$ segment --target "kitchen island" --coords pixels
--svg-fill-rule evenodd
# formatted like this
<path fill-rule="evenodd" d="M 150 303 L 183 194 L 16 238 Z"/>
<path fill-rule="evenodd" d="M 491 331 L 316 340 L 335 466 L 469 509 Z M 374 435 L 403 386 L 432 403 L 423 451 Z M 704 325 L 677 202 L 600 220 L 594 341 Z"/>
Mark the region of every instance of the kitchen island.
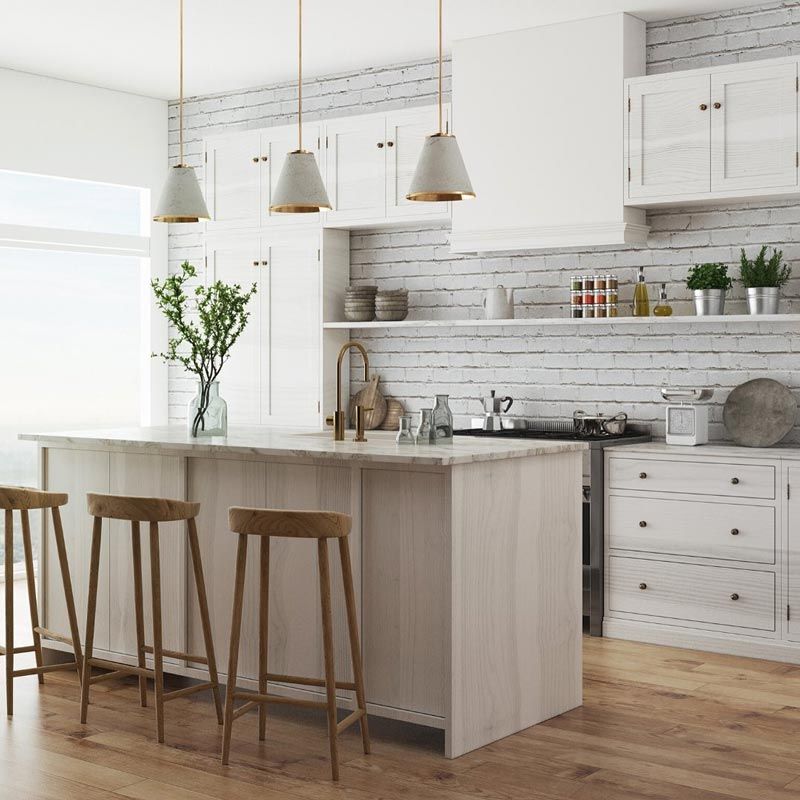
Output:
<path fill-rule="evenodd" d="M 392 433 L 370 432 L 366 443 L 334 442 L 331 433 L 233 427 L 226 438 L 191 440 L 183 427 L 26 434 L 40 445 L 42 488 L 70 493 L 70 504 L 62 510 L 82 635 L 85 618 L 91 524 L 84 497 L 87 492 L 174 497 L 202 503 L 198 524 L 217 658 L 221 673 L 226 671 L 236 545 L 226 515 L 231 505 L 339 511 L 353 516 L 351 541 L 360 618 L 369 713 L 444 729 L 446 756 L 455 757 L 581 705 L 581 443 L 530 440 L 458 439 L 451 445 L 397 446 Z M 315 546 L 307 541 L 272 541 L 269 656 L 270 672 L 312 676 L 324 675 Z M 113 522 L 103 545 L 95 645 L 96 655 L 135 664 L 136 653 L 130 537 L 125 523 Z M 202 652 L 202 632 L 189 572 L 191 567 L 180 523 L 164 524 L 161 541 L 164 647 L 191 653 Z M 249 562 L 239 672 L 242 687 L 257 688 L 257 558 Z M 54 630 L 68 630 L 55 554 L 45 538 L 41 558 L 43 625 Z M 333 574 L 337 678 L 351 680 L 341 575 Z M 204 679 L 204 666 L 171 659 L 164 669 L 177 674 Z M 316 688 L 281 684 L 269 686 L 274 692 L 309 698 Z M 350 692 L 341 690 L 341 707 L 350 707 Z M 57 641 L 46 642 L 52 650 L 66 649 Z M 150 605 L 146 607 L 146 631 L 150 632 Z"/>

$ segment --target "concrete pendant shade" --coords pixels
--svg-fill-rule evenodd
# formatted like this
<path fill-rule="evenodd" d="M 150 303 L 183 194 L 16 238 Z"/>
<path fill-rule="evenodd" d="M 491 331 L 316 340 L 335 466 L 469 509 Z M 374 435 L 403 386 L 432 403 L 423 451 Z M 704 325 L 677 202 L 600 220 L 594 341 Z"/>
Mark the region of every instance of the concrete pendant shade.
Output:
<path fill-rule="evenodd" d="M 312 213 L 331 208 L 330 203 L 314 154 L 308 151 L 298 150 L 287 154 L 269 210 L 280 213 Z"/>
<path fill-rule="evenodd" d="M 157 222 L 178 223 L 189 223 L 211 219 L 200 189 L 198 181 L 193 168 L 185 165 L 179 165 L 171 168 L 158 203 L 153 219 Z"/>
<path fill-rule="evenodd" d="M 432 202 L 441 201 L 455 201 L 474 198 L 474 193 L 455 135 L 439 133 L 426 137 L 407 196 L 407 200 Z"/>

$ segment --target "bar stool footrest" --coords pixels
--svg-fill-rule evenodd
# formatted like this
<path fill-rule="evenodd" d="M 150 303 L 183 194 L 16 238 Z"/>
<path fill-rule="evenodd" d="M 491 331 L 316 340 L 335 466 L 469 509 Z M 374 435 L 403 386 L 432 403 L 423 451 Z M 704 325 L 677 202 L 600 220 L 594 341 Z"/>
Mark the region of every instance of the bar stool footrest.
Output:
<path fill-rule="evenodd" d="M 345 717 L 337 723 L 337 734 L 341 733 L 352 725 L 357 721 L 364 717 L 365 713 L 364 709 L 358 708 Z"/>
<path fill-rule="evenodd" d="M 93 657 L 88 661 L 91 666 L 109 670 L 125 674 L 133 674 L 154 679 L 154 670 L 147 668 L 113 662 Z"/>
<path fill-rule="evenodd" d="M 310 708 L 327 710 L 327 703 L 323 701 L 316 701 L 312 700 L 287 697 L 279 695 L 254 693 L 236 691 L 233 695 L 234 699 L 243 699 L 258 704 L 269 703 L 293 705 Z"/>
<path fill-rule="evenodd" d="M 90 685 L 93 685 L 97 683 L 129 676 L 128 672 L 120 670 L 116 670 L 92 676 L 89 680 Z"/>
<path fill-rule="evenodd" d="M 214 688 L 214 684 L 211 682 L 205 682 L 185 687 L 164 694 L 163 699 L 165 702 L 199 692 L 209 690 Z"/>
<path fill-rule="evenodd" d="M 59 671 L 74 671 L 79 667 L 75 662 L 68 662 L 49 665 L 44 665 L 40 667 L 34 667 L 12 671 L 13 677 L 21 677 L 49 673 Z"/>
<path fill-rule="evenodd" d="M 68 645 L 73 646 L 73 642 L 72 638 L 43 627 L 37 626 L 32 630 L 40 636 L 63 643 Z"/>
<path fill-rule="evenodd" d="M 188 661 L 193 663 L 208 664 L 208 657 L 193 654 L 189 654 L 181 651 L 162 649 L 162 656 L 165 657 Z M 155 653 L 153 647 L 149 645 L 144 645 L 142 649 L 145 653 L 151 654 Z"/>
<path fill-rule="evenodd" d="M 312 678 L 288 675 L 268 673 L 267 680 L 275 682 L 320 687 L 324 688 L 326 684 L 325 680 L 320 678 Z M 355 691 L 355 685 L 353 682 L 335 681 L 335 688 Z"/>
<path fill-rule="evenodd" d="M 13 651 L 14 655 L 26 653 L 35 652 L 35 645 L 26 645 L 26 646 L 13 647 Z M 6 648 L 0 645 L 0 656 L 6 655 Z"/>

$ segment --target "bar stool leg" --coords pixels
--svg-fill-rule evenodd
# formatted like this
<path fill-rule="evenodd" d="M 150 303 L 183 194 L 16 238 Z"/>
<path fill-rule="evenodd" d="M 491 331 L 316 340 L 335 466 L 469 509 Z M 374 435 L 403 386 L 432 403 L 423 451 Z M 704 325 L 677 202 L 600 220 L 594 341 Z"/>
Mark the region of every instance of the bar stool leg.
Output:
<path fill-rule="evenodd" d="M 153 638 L 154 682 L 155 703 L 157 724 L 157 739 L 159 743 L 164 743 L 164 703 L 162 622 L 161 607 L 161 585 L 159 535 L 158 522 L 150 522 L 150 550 Z"/>
<path fill-rule="evenodd" d="M 134 588 L 134 601 L 137 650 L 137 664 L 141 669 L 146 667 L 144 623 L 143 590 L 140 523 L 132 520 L 131 525 L 132 557 Z M 140 702 L 141 707 L 147 707 L 147 678 L 143 675 L 139 675 L 138 680 L 139 684 Z"/>
<path fill-rule="evenodd" d="M 318 560 L 324 649 L 325 677 L 327 701 L 327 713 L 332 779 L 338 782 L 339 776 L 337 730 L 337 717 L 332 615 L 331 600 L 330 574 L 327 539 L 318 539 Z"/>
<path fill-rule="evenodd" d="M 345 536 L 338 539 L 347 614 L 351 655 L 357 703 L 357 707 L 365 712 L 359 721 L 364 754 L 370 754 L 370 743 L 367 718 L 363 674 L 363 665 L 361 656 L 351 560 L 348 540 Z"/>
<path fill-rule="evenodd" d="M 80 720 L 83 725 L 87 722 L 92 659 L 96 612 L 100 559 L 102 519 L 96 516 L 94 519 L 91 548 L 86 630 L 86 636 L 83 666 L 83 676 L 81 684 L 81 701 Z"/>
<path fill-rule="evenodd" d="M 43 664 L 41 638 L 38 631 L 39 627 L 38 609 L 32 548 L 29 517 L 28 510 L 20 510 L 27 590 L 36 667 L 41 668 Z M 44 674 L 40 671 L 37 675 L 39 685 L 44 683 Z"/>
<path fill-rule="evenodd" d="M 14 660 L 14 608 L 13 585 L 13 518 L 12 511 L 5 510 L 4 554 L 5 578 L 5 639 L 6 673 L 6 694 L 7 714 L 10 718 L 13 714 L 13 682 Z"/>
<path fill-rule="evenodd" d="M 221 726 L 223 722 L 223 714 L 212 632 L 201 556 L 195 520 L 190 518 L 187 522 L 188 536 L 202 626 L 209 674 L 218 722 Z"/>
<path fill-rule="evenodd" d="M 82 680 L 83 659 L 73 591 L 62 523 L 59 508 L 55 506 L 52 511 L 54 534 L 59 562 L 71 635 L 79 680 Z"/>
<path fill-rule="evenodd" d="M 268 639 L 269 617 L 269 580 L 270 558 L 270 536 L 261 537 L 260 548 L 260 585 L 259 622 L 259 693 L 263 695 L 267 694 L 268 688 Z M 259 740 L 264 741 L 266 737 L 267 703 L 259 703 Z"/>
<path fill-rule="evenodd" d="M 234 698 L 236 687 L 240 637 L 242 617 L 244 592 L 247 546 L 247 534 L 239 534 L 238 541 L 230 640 L 230 648 L 227 673 L 228 677 L 224 718 L 222 757 L 223 766 L 228 764 L 232 729 Z"/>

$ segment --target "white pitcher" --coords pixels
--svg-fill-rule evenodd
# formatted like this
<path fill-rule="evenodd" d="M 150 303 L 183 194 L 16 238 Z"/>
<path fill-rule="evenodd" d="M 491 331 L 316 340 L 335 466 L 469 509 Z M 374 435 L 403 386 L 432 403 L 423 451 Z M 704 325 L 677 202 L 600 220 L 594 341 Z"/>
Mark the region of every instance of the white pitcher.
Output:
<path fill-rule="evenodd" d="M 512 287 L 507 289 L 500 285 L 498 287 L 489 289 L 486 291 L 483 303 L 486 319 L 514 319 L 514 291 Z"/>

